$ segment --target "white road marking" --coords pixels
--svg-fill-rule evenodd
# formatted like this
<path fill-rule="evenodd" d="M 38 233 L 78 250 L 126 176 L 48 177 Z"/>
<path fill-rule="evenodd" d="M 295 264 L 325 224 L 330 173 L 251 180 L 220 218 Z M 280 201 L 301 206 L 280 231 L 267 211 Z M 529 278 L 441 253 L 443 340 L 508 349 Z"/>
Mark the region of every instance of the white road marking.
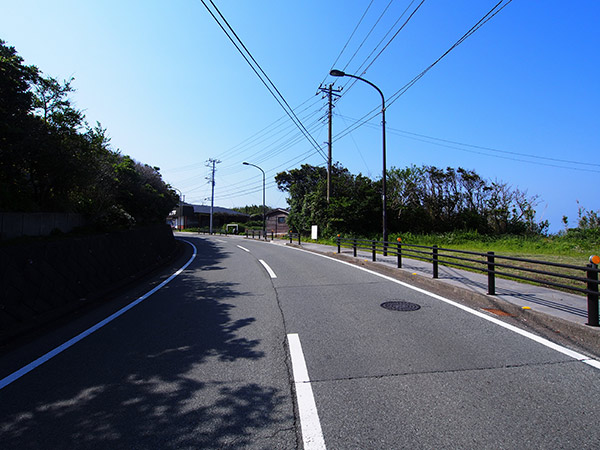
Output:
<path fill-rule="evenodd" d="M 274 272 L 264 260 L 259 260 L 259 262 L 263 265 L 270 276 L 272 279 L 277 278 L 276 274 Z"/>
<path fill-rule="evenodd" d="M 584 363 L 597 369 L 600 369 L 600 361 L 552 342 L 546 339 L 495 318 L 483 313 L 441 296 L 411 285 L 393 278 L 356 265 L 321 254 L 307 251 L 302 249 L 286 246 L 288 248 L 308 253 L 343 264 L 363 271 L 424 294 L 451 305 L 471 314 L 493 323 L 543 345 L 565 355 Z"/>
<path fill-rule="evenodd" d="M 222 243 L 226 243 L 226 241 L 220 239 L 216 239 L 216 241 Z"/>
<path fill-rule="evenodd" d="M 185 270 L 195 258 L 197 254 L 197 249 L 191 242 L 183 241 L 193 246 L 193 254 L 189 260 L 178 270 L 166 280 L 139 298 L 108 317 L 90 328 L 59 346 L 8 376 L 0 380 L 0 390 L 64 351 L 99 329 L 106 325 L 137 305 L 165 286 Z"/>
<path fill-rule="evenodd" d="M 302 436 L 305 450 L 311 450 L 326 449 L 315 401 L 301 345 L 298 334 L 288 334 L 287 336 L 293 372 Z"/>
<path fill-rule="evenodd" d="M 236 245 L 237 247 L 247 252 L 250 252 L 250 250 L 247 250 L 249 249 L 243 247 L 239 245 Z"/>

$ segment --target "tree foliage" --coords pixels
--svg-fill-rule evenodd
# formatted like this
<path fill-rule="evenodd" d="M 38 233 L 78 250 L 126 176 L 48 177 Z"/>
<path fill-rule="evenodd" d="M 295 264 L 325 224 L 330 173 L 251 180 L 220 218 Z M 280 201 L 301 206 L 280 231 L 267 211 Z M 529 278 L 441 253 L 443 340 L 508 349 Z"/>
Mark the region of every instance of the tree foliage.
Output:
<path fill-rule="evenodd" d="M 486 181 L 473 170 L 447 168 L 441 169 L 431 166 L 412 166 L 401 169 L 393 168 L 387 172 L 387 206 L 388 228 L 389 232 L 402 232 L 425 233 L 459 230 L 472 230 L 484 234 L 543 234 L 548 226 L 548 222 L 535 222 L 535 208 L 538 202 L 537 196 L 531 196 L 500 181 Z M 366 236 L 380 234 L 382 227 L 381 183 L 360 175 L 354 175 L 339 165 L 334 166 L 332 172 L 332 195 L 328 204 L 326 197 L 326 168 L 302 164 L 301 168 L 279 173 L 275 178 L 280 190 L 288 192 L 290 209 L 288 222 L 295 230 L 308 231 L 311 225 L 317 225 L 328 234 L 342 233 Z"/>
<path fill-rule="evenodd" d="M 290 207 L 290 213 L 287 220 L 289 225 L 296 230 L 305 231 L 310 230 L 311 225 L 318 225 L 324 234 L 344 233 L 373 234 L 378 228 L 378 223 L 374 216 L 381 217 L 380 192 L 380 185 L 361 175 L 354 175 L 339 165 L 333 165 L 331 178 L 332 192 L 329 204 L 327 200 L 327 173 L 325 168 L 304 164 L 301 168 L 279 173 L 275 178 L 279 189 L 289 193 L 288 203 Z"/>
<path fill-rule="evenodd" d="M 54 78 L 45 76 L 34 66 L 26 66 L 15 50 L 0 39 L 0 211 L 29 211 L 78 212 L 87 215 L 94 223 L 112 227 L 163 221 L 177 203 L 177 193 L 163 182 L 158 169 L 137 162 L 111 149 L 106 130 L 98 123 L 94 128 L 88 125 L 82 112 L 73 107 L 68 95 L 73 92 L 72 79 L 62 82 Z"/>
<path fill-rule="evenodd" d="M 539 201 L 538 196 L 529 196 L 524 192 L 501 181 L 486 181 L 473 170 L 448 168 L 440 169 L 434 166 L 411 167 L 402 169 L 392 168 L 388 173 L 388 196 L 394 216 L 394 228 L 400 231 L 425 232 L 442 232 L 456 230 L 475 230 L 484 234 L 535 234 L 544 233 L 548 226 L 547 221 L 539 223 L 535 221 L 535 208 Z"/>

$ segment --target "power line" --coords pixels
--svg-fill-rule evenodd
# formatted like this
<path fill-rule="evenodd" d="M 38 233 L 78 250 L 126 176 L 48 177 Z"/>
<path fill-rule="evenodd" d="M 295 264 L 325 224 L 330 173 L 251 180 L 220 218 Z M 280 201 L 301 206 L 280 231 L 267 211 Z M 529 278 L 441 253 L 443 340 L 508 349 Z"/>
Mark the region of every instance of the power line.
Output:
<path fill-rule="evenodd" d="M 288 116 L 284 114 L 276 120 L 259 131 L 255 133 L 238 144 L 225 151 L 218 156 L 222 159 L 242 153 L 250 148 L 256 147 L 267 140 L 275 131 L 286 124 L 283 120 Z M 295 108 L 296 115 L 300 115 L 314 106 L 320 101 L 312 96 Z M 314 101 L 303 109 L 299 109 L 311 100 Z M 312 116 L 312 114 L 302 118 L 303 121 Z M 294 125 L 288 122 L 290 126 Z"/>
<path fill-rule="evenodd" d="M 200 0 L 210 14 L 233 44 L 267 89 L 290 118 L 296 125 L 315 149 L 326 159 L 326 156 L 314 138 L 310 134 L 298 118 L 281 93 L 252 55 L 217 7 L 211 0 L 210 3 L 226 26 L 226 29 L 206 3 L 204 0 Z M 227 29 L 228 28 L 235 38 L 235 40 L 227 30 Z M 250 58 L 254 64 L 252 64 L 248 58 Z M 239 47 L 241 46 L 244 51 Z"/>
<path fill-rule="evenodd" d="M 367 66 L 362 73 L 365 73 L 386 49 L 391 43 L 410 21 L 426 0 L 422 0 L 419 5 L 415 8 L 407 19 L 379 52 Z M 413 0 L 394 24 L 375 48 L 367 57 L 357 72 L 361 70 L 362 67 L 383 41 L 391 31 L 406 13 L 415 1 Z"/>
<path fill-rule="evenodd" d="M 563 165 L 553 164 L 537 161 L 533 161 L 505 156 L 497 155 L 484 152 L 487 151 L 509 155 L 513 155 L 538 160 L 558 162 L 575 165 L 600 167 L 600 164 L 560 159 L 511 151 L 495 149 L 488 147 L 469 144 L 434 137 L 410 132 L 389 127 L 386 128 L 388 132 L 402 137 L 442 147 L 480 155 L 540 165 L 565 169 L 589 172 L 600 173 L 600 170 L 591 169 L 576 167 L 568 167 Z M 380 127 L 373 124 L 365 124 L 373 129 L 377 129 Z M 456 146 L 460 146 L 482 150 L 480 151 L 463 148 Z M 340 117 L 351 120 L 356 120 L 351 118 L 340 116 Z"/>
<path fill-rule="evenodd" d="M 426 74 L 430 70 L 452 51 L 477 31 L 492 18 L 512 2 L 512 0 L 508 0 L 507 3 L 498 8 L 505 0 L 501 0 L 489 11 L 468 31 L 443 54 L 439 58 L 392 95 L 387 103 L 386 110 L 401 96 Z M 375 107 L 354 124 L 342 131 L 335 137 L 334 141 L 340 139 L 368 122 L 379 114 L 379 108 Z"/>
<path fill-rule="evenodd" d="M 229 160 L 234 156 L 238 156 L 242 159 L 254 158 L 258 155 L 265 153 L 271 148 L 276 145 L 280 146 L 282 152 L 286 149 L 291 147 L 291 143 L 298 143 L 301 139 L 303 135 L 299 132 L 286 141 L 282 140 L 291 133 L 290 129 L 297 129 L 294 125 L 288 122 L 281 121 L 288 116 L 284 115 L 251 136 L 234 146 L 217 155 L 218 158 L 224 161 Z M 297 112 L 304 122 L 320 112 L 318 109 L 302 116 L 301 114 L 320 103 L 320 99 L 316 99 L 312 96 L 298 106 L 297 110 L 311 100 L 314 100 L 311 104 Z M 190 171 L 203 167 L 205 162 L 201 162 L 167 169 L 163 169 L 163 173 L 168 174 Z M 247 153 L 258 146 L 262 146 L 261 151 L 253 154 Z M 193 177 L 183 180 L 181 183 L 197 179 Z M 314 132 L 312 123 L 308 127 L 310 132 Z M 273 141 L 263 147 L 262 145 L 269 140 Z M 242 158 L 243 153 L 247 155 Z M 232 165 L 223 167 L 225 169 Z M 238 165 L 237 161 L 234 165 Z"/>
<path fill-rule="evenodd" d="M 468 31 L 464 35 L 433 63 L 431 64 L 402 88 L 392 95 L 388 104 L 388 108 L 392 104 L 420 79 L 446 56 L 482 27 L 486 23 L 490 20 L 512 2 L 512 0 L 508 0 L 505 4 L 499 7 L 505 0 L 501 0 L 487 13 Z"/>
<path fill-rule="evenodd" d="M 405 27 L 410 21 L 426 0 L 422 0 L 420 4 L 415 8 L 406 20 L 384 46 L 368 65 L 362 70 L 363 67 L 367 62 L 398 23 L 404 16 L 414 3 L 415 0 L 412 0 L 410 3 L 400 16 L 389 29 L 383 37 L 354 73 L 355 76 L 359 74 L 364 75 L 368 70 L 387 48 L 391 43 Z M 347 91 L 354 86 L 354 85 L 358 80 L 354 78 L 350 78 L 343 87 Z"/>
<path fill-rule="evenodd" d="M 343 68 L 342 70 L 345 71 L 354 58 L 360 50 L 364 44 L 378 24 L 389 8 L 393 2 L 395 0 L 390 0 L 386 7 L 380 15 L 376 22 L 375 23 L 371 28 L 355 52 L 351 57 L 350 59 Z"/>
<path fill-rule="evenodd" d="M 374 0 L 371 0 L 365 11 L 363 13 L 357 24 L 352 32 L 350 36 L 344 45 L 342 49 L 333 63 L 330 69 L 333 69 L 337 63 L 339 59 L 347 47 L 351 40 L 354 35 L 361 24 L 366 15 L 370 8 L 373 3 Z M 322 82 L 320 84 L 322 86 L 328 76 L 326 75 Z"/>

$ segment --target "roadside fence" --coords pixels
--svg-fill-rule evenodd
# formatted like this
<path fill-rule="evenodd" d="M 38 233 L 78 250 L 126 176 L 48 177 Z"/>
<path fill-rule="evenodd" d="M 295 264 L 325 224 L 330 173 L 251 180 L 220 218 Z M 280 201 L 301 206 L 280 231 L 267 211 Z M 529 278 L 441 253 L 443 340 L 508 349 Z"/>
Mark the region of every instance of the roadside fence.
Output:
<path fill-rule="evenodd" d="M 351 238 L 344 238 L 339 235 L 336 240 L 337 252 L 341 253 L 342 247 L 351 249 L 355 258 L 358 250 L 371 251 L 372 261 L 376 261 L 378 254 L 396 256 L 397 267 L 402 268 L 403 257 L 429 262 L 432 264 L 433 279 L 439 277 L 439 265 L 457 267 L 487 274 L 487 294 L 496 296 L 496 277 L 510 278 L 586 295 L 588 311 L 588 326 L 599 326 L 599 269 L 600 257 L 592 256 L 589 264 L 580 266 L 508 256 L 499 255 L 492 251 L 484 253 L 443 248 L 436 245 L 428 246 L 402 243 L 400 239 L 396 242 L 388 242 Z"/>

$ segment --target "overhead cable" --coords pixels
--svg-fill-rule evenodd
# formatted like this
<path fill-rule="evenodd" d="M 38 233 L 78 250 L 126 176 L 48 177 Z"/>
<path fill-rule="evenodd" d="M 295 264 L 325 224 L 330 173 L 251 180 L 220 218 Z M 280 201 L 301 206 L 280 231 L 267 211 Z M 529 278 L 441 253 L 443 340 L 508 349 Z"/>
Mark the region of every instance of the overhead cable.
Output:
<path fill-rule="evenodd" d="M 469 37 L 473 35 L 478 30 L 486 23 L 503 9 L 513 1 L 508 0 L 505 4 L 499 7 L 505 0 L 501 0 L 489 11 L 468 31 L 443 54 L 439 58 L 392 95 L 386 103 L 386 110 L 401 96 L 426 74 L 430 70 L 436 65 L 453 50 L 465 41 Z M 361 118 L 358 122 L 342 131 L 334 137 L 334 141 L 340 139 L 358 128 L 377 116 L 380 112 L 380 107 L 375 107 Z"/>
<path fill-rule="evenodd" d="M 302 132 L 305 137 L 315 149 L 326 159 L 326 155 L 316 141 L 310 134 L 298 118 L 281 93 L 252 55 L 217 7 L 212 0 L 208 0 L 225 25 L 222 24 L 204 0 L 200 0 L 207 10 L 235 47 L 278 103 L 290 118 Z"/>

